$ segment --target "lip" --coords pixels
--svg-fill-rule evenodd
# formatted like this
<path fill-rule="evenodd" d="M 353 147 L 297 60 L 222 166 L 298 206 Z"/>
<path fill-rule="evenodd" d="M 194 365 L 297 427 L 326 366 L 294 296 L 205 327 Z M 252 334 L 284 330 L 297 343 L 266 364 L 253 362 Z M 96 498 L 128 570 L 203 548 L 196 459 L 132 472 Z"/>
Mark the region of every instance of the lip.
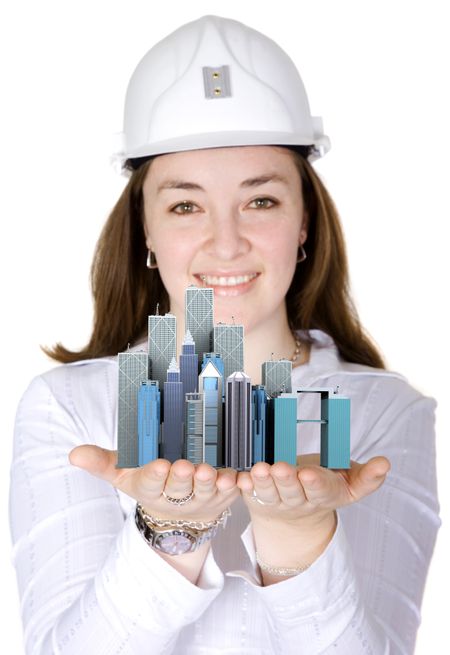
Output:
<path fill-rule="evenodd" d="M 206 286 L 214 289 L 214 294 L 221 297 L 234 297 L 248 292 L 254 285 L 260 274 L 260 273 L 253 271 L 226 271 L 205 272 L 207 271 L 193 275 L 202 286 Z M 242 277 L 251 277 L 247 281 L 236 284 L 220 284 L 219 282 L 220 278 L 240 278 Z M 203 276 L 216 279 L 218 283 L 211 283 L 203 280 Z"/>

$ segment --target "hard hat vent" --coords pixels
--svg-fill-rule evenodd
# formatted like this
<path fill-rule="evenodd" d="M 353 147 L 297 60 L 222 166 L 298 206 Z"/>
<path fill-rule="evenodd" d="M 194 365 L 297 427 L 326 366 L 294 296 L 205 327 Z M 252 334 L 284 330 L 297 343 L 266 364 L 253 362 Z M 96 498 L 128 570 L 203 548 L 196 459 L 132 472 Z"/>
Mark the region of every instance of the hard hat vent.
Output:
<path fill-rule="evenodd" d="M 203 67 L 203 75 L 205 91 L 205 97 L 215 99 L 226 98 L 231 96 L 231 91 L 229 66 L 226 65 L 218 67 Z"/>

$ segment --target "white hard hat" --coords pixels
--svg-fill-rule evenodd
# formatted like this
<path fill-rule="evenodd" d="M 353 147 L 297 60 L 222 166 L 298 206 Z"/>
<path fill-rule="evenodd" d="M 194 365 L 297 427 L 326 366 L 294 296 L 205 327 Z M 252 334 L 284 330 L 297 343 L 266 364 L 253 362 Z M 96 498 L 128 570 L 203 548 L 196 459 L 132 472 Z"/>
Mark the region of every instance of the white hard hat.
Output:
<path fill-rule="evenodd" d="M 121 152 L 117 154 L 120 161 L 179 151 L 227 146 L 268 145 L 309 146 L 308 155 L 311 160 L 326 154 L 330 146 L 328 137 L 323 134 L 321 118 L 311 116 L 308 100 L 301 78 L 291 59 L 273 40 L 237 21 L 216 16 L 205 16 L 181 27 L 158 43 L 145 55 L 136 68 L 129 83 L 126 96 Z"/>

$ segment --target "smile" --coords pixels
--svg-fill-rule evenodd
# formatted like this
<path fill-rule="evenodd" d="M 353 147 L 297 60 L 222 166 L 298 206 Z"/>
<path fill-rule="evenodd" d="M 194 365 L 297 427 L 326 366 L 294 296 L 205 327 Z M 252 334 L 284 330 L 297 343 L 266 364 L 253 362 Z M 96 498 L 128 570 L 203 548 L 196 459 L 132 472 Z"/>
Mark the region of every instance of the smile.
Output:
<path fill-rule="evenodd" d="M 201 279 L 204 284 L 216 287 L 218 286 L 229 287 L 245 284 L 251 281 L 257 277 L 259 273 L 251 273 L 251 274 L 231 276 L 217 276 L 205 274 L 200 274 L 197 276 Z"/>

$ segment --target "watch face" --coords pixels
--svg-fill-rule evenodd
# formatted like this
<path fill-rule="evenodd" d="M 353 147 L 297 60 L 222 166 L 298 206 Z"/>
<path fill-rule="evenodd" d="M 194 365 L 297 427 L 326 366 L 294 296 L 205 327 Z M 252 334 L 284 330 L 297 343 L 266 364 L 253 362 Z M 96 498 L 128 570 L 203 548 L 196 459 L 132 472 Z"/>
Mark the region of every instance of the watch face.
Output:
<path fill-rule="evenodd" d="M 168 534 L 162 534 L 158 536 L 155 543 L 155 547 L 167 554 L 174 555 L 180 555 L 191 551 L 192 547 L 195 543 L 195 538 L 183 531 L 173 531 Z"/>

